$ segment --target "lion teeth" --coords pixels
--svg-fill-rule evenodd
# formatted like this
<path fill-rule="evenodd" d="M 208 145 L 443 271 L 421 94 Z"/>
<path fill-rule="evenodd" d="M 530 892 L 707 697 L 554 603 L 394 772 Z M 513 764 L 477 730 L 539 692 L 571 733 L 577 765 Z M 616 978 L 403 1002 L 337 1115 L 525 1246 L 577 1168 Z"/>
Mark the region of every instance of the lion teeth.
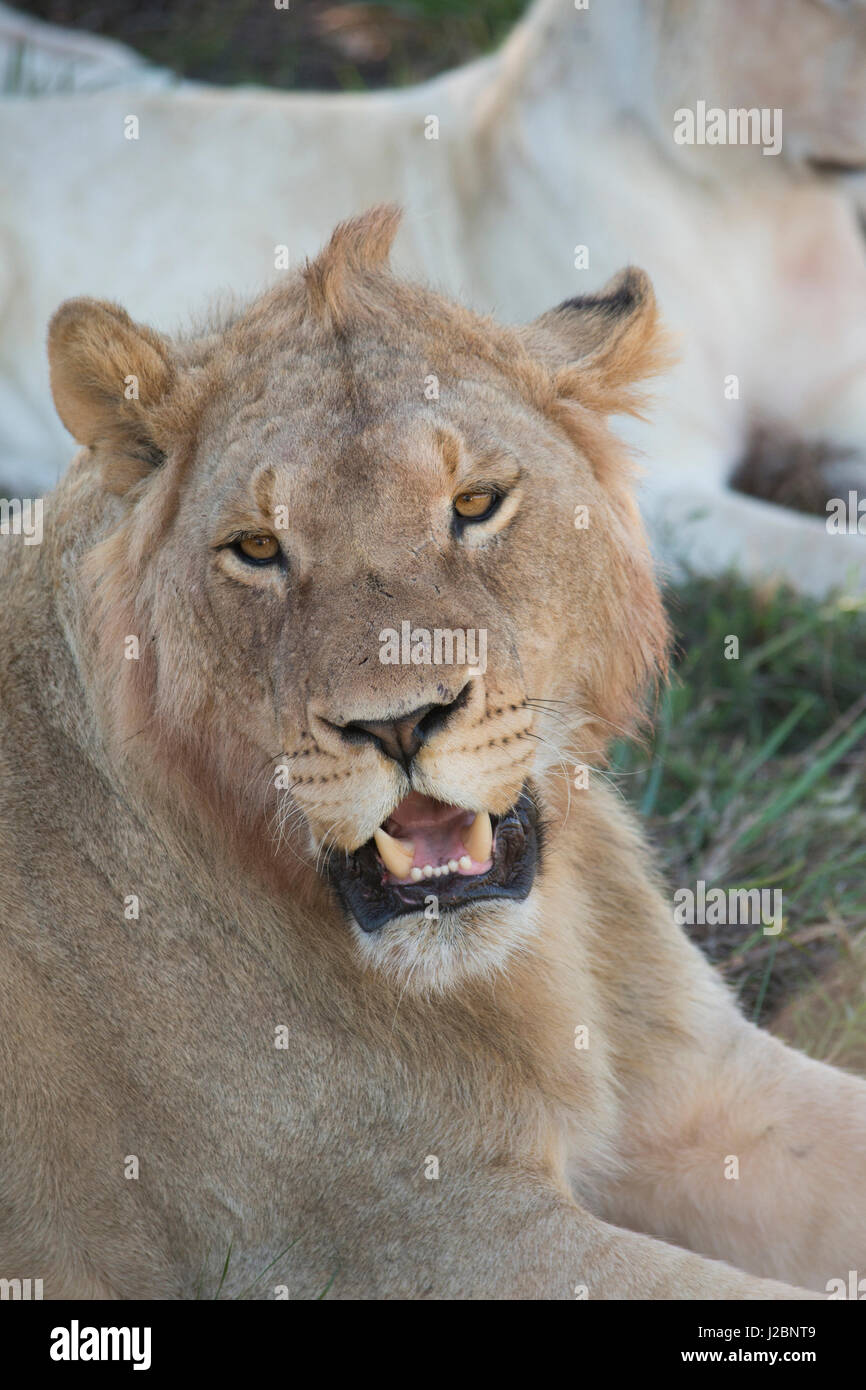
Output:
<path fill-rule="evenodd" d="M 385 868 L 393 877 L 417 883 L 425 879 L 436 879 L 461 870 L 470 871 L 474 862 L 482 862 L 490 857 L 493 836 L 490 817 L 485 811 L 476 815 L 464 838 L 465 853 L 457 859 L 451 859 L 439 865 L 427 864 L 421 867 L 414 864 L 415 846 L 414 841 L 398 839 L 390 835 L 381 827 L 374 832 L 374 840 L 380 857 Z"/>
<path fill-rule="evenodd" d="M 378 852 L 386 869 L 397 878 L 405 878 L 409 876 L 413 865 L 414 853 L 414 844 L 410 841 L 399 840 L 391 836 L 380 827 L 374 834 L 374 838 Z"/>
<path fill-rule="evenodd" d="M 422 867 L 412 866 L 408 873 L 400 876 L 407 877 L 416 883 L 426 879 L 434 879 L 453 874 L 461 870 L 468 871 L 472 869 L 473 862 L 469 854 L 463 854 L 459 860 L 452 859 L 440 865 L 427 864 Z"/>
<path fill-rule="evenodd" d="M 483 862 L 490 858 L 493 840 L 493 834 L 490 816 L 485 810 L 476 814 L 475 818 L 467 833 L 463 835 L 464 846 L 471 859 L 478 863 Z"/>

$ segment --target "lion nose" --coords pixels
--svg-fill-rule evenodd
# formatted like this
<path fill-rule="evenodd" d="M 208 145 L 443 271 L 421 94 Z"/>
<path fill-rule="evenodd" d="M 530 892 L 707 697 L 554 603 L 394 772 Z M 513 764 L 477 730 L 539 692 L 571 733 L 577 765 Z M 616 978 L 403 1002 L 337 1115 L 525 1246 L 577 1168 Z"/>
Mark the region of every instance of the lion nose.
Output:
<path fill-rule="evenodd" d="M 424 742 L 423 720 L 434 706 L 426 705 L 412 712 L 404 718 L 390 721 L 354 721 L 345 727 L 347 731 L 362 733 L 381 746 L 386 755 L 406 765 L 415 755 Z"/>
<path fill-rule="evenodd" d="M 432 734 L 441 730 L 453 715 L 465 702 L 468 689 L 468 683 L 453 701 L 445 703 L 431 703 L 417 708 L 408 714 L 395 719 L 373 720 L 354 720 L 339 727 L 341 732 L 350 742 L 373 741 L 389 757 L 402 764 L 407 771 L 412 760 L 423 745 Z"/>

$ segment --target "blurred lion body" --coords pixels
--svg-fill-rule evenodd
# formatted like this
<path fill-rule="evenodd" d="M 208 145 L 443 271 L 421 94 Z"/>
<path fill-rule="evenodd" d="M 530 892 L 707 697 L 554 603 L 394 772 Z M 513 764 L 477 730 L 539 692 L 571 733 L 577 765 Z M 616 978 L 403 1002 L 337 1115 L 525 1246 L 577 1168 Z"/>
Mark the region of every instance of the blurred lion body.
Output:
<path fill-rule="evenodd" d="M 212 1292 L 231 1248 L 223 1296 L 389 1298 L 803 1297 L 863 1258 L 866 1085 L 792 1052 L 745 1022 L 708 965 L 674 925 L 635 821 L 599 776 L 569 799 L 559 759 L 594 762 L 665 657 L 666 627 L 629 485 L 629 465 L 604 421 L 641 403 L 634 384 L 664 360 L 649 282 L 630 271 L 603 295 L 564 304 L 522 329 L 505 329 L 393 277 L 384 260 L 396 220 L 386 210 L 339 229 L 324 256 L 254 303 L 180 341 L 141 327 L 114 305 L 73 300 L 52 321 L 49 352 L 57 410 L 84 446 L 47 506 L 43 546 L 4 545 L 0 581 L 14 638 L 1 652 L 0 1038 L 0 1274 L 44 1277 L 45 1296 L 191 1298 Z M 394 611 L 452 626 L 467 615 L 490 628 L 489 666 L 452 722 L 418 753 L 411 785 L 446 802 L 504 810 L 527 777 L 546 815 L 543 864 L 528 900 L 479 903 L 431 923 L 419 912 L 365 936 L 338 907 L 319 868 L 322 850 L 353 853 L 406 791 L 405 774 L 370 746 L 346 749 L 334 732 L 351 719 L 454 695 L 443 674 L 368 660 Z M 507 505 L 461 546 L 448 536 L 448 498 L 462 469 L 497 478 L 520 457 Z M 285 501 L 290 569 L 246 567 L 225 537 L 264 523 Z M 281 759 L 293 769 L 289 802 L 280 802 L 271 773 Z M 575 498 L 589 505 L 595 523 L 582 533 L 571 522 Z M 441 385 L 435 405 L 422 394 L 431 370 Z"/>
<path fill-rule="evenodd" d="M 55 480 L 68 446 L 51 411 L 42 352 L 42 328 L 54 306 L 70 293 L 108 294 L 150 321 L 179 322 L 190 307 L 229 287 L 243 295 L 257 291 L 289 257 L 313 253 L 336 221 L 371 201 L 397 199 L 409 211 L 396 254 L 399 269 L 516 321 L 560 298 L 593 288 L 630 260 L 646 266 L 683 348 L 659 428 L 630 425 L 630 439 L 649 461 L 643 504 L 660 555 L 717 574 L 733 563 L 748 579 L 779 578 L 808 593 L 866 581 L 866 549 L 859 534 L 828 535 L 823 521 L 732 491 L 729 484 L 757 432 L 768 430 L 831 459 L 817 489 L 840 496 L 863 482 L 866 441 L 866 261 L 857 217 L 866 175 L 866 9 L 796 0 L 740 0 L 698 5 L 669 0 L 619 0 L 577 11 L 571 0 L 537 0 L 501 52 L 421 86 L 360 96 L 223 91 L 188 82 L 166 91 L 149 90 L 131 66 L 122 91 L 0 102 L 4 212 L 0 225 L 0 471 L 12 488 L 41 489 Z M 677 144 L 675 113 L 694 109 L 697 95 L 732 115 L 779 111 L 780 151 L 766 156 L 760 144 Z"/>

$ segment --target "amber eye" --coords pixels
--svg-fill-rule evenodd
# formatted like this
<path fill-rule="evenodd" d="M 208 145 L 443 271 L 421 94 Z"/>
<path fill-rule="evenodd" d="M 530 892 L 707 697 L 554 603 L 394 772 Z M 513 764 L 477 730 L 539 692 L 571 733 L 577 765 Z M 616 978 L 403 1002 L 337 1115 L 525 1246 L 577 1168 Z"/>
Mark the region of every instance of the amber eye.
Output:
<path fill-rule="evenodd" d="M 461 493 L 456 496 L 453 503 L 454 509 L 458 516 L 465 520 L 474 521 L 485 519 L 495 511 L 501 499 L 500 494 L 490 489 L 470 490 Z"/>
<path fill-rule="evenodd" d="M 271 535 L 263 533 L 240 537 L 235 544 L 236 551 L 246 560 L 258 564 L 264 564 L 272 562 L 278 558 L 280 550 L 277 540 Z"/>

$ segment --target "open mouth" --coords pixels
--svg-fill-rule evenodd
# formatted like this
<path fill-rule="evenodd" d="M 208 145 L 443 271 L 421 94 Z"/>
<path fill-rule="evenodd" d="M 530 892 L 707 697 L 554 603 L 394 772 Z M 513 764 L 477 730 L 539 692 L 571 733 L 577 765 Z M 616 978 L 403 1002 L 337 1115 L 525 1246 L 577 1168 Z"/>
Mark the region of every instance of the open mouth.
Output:
<path fill-rule="evenodd" d="M 491 898 L 526 899 L 531 889 L 538 864 L 539 832 L 535 805 L 525 788 L 515 805 L 502 816 L 471 812 L 412 791 L 395 809 L 371 839 L 351 855 L 331 855 L 327 872 L 342 902 L 365 932 L 373 932 L 395 917 L 424 910 L 426 898 L 435 893 L 440 911 Z"/>

